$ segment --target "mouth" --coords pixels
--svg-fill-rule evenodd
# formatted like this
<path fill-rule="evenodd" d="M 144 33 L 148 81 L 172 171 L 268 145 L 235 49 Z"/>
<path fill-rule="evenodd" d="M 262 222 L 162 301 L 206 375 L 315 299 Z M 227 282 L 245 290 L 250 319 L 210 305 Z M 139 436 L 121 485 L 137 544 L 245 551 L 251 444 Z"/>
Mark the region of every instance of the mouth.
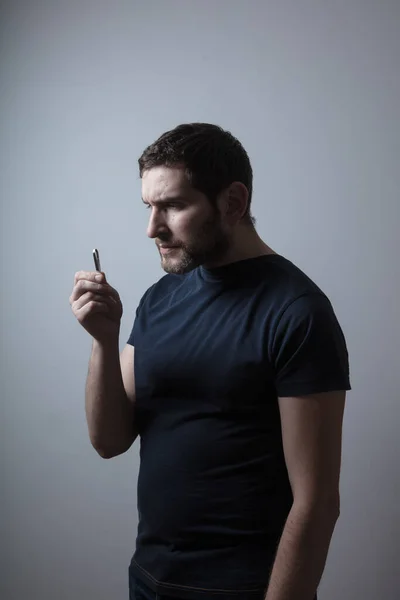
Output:
<path fill-rule="evenodd" d="M 168 254 L 175 250 L 179 248 L 179 246 L 175 246 L 159 245 L 158 247 L 161 254 Z"/>

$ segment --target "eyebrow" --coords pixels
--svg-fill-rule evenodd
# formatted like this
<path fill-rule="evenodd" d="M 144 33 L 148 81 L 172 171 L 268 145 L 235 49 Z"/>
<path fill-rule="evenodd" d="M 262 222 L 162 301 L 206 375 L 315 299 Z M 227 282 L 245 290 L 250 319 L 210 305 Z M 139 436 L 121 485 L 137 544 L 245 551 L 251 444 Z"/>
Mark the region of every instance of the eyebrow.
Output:
<path fill-rule="evenodd" d="M 155 204 L 161 205 L 165 204 L 168 204 L 174 202 L 186 202 L 187 204 L 187 199 L 181 196 L 171 196 L 163 199 L 156 200 L 152 203 Z M 142 198 L 142 202 L 146 205 L 149 205 L 150 203 Z"/>

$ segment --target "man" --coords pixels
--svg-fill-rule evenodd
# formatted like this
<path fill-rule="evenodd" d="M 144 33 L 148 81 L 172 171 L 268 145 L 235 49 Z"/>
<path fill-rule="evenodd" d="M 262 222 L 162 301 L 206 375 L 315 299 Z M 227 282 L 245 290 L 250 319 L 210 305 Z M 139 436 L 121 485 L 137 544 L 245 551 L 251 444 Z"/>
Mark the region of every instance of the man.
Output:
<path fill-rule="evenodd" d="M 165 275 L 142 296 L 128 342 L 119 357 L 119 331 L 122 308 L 118 293 L 107 283 L 104 274 L 78 272 L 70 300 L 75 316 L 94 338 L 86 389 L 86 411 L 91 444 L 106 459 L 128 451 L 138 434 L 141 439 L 138 491 L 139 523 L 136 550 L 130 566 L 130 600 L 161 598 L 267 600 L 313 600 L 322 575 L 333 530 L 339 514 L 339 484 L 342 422 L 346 390 L 350 389 L 347 349 L 343 335 L 328 298 L 304 273 L 265 244 L 257 234 L 250 211 L 253 172 L 247 154 L 237 139 L 217 126 L 206 124 L 186 124 L 166 133 L 145 150 L 139 161 L 143 203 L 150 213 L 147 235 L 156 241 Z"/>

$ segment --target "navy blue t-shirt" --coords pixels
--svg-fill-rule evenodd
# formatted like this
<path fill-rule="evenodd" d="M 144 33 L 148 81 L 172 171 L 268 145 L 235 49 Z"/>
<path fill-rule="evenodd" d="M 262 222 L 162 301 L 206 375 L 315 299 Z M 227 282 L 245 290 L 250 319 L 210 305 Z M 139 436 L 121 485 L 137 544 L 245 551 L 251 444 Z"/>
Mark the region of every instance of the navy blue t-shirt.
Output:
<path fill-rule="evenodd" d="M 279 541 L 293 498 L 284 459 L 278 397 L 350 389 L 348 359 L 344 337 L 328 298 L 301 270 L 281 255 L 269 255 L 241 261 L 213 269 L 200 267 L 184 275 L 166 275 L 146 292 L 139 305 L 129 343 L 135 346 L 136 424 L 140 437 L 140 469 L 138 481 L 138 504 L 139 522 L 136 550 L 130 566 L 131 572 L 160 594 L 196 599 L 212 596 L 244 600 L 258 598 L 266 588 Z"/>

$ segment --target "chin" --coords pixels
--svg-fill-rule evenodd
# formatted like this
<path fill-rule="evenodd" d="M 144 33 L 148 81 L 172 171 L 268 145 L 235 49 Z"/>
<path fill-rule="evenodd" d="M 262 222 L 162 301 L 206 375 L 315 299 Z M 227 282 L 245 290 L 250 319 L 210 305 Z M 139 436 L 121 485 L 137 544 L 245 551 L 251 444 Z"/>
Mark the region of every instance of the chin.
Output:
<path fill-rule="evenodd" d="M 164 271 L 169 274 L 173 274 L 182 275 L 187 273 L 191 271 L 198 266 L 198 265 L 191 262 L 189 263 L 185 261 L 179 260 L 173 261 L 175 260 L 162 259 L 161 264 Z"/>

